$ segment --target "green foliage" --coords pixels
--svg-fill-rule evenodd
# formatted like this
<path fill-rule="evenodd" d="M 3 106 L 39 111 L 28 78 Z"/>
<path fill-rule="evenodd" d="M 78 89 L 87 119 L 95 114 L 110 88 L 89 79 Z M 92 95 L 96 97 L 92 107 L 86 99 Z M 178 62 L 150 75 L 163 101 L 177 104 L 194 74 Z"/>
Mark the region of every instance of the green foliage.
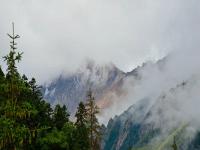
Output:
<path fill-rule="evenodd" d="M 65 105 L 64 106 L 56 105 L 54 111 L 51 107 L 50 104 L 44 101 L 41 92 L 41 87 L 36 84 L 35 77 L 30 80 L 24 75 L 21 76 L 19 72 L 16 64 L 21 61 L 22 57 L 22 53 L 16 52 L 17 49 L 15 40 L 19 38 L 19 36 L 14 34 L 14 23 L 13 26 L 13 35 L 8 34 L 9 38 L 11 38 L 11 49 L 8 54 L 3 58 L 7 65 L 7 69 L 5 75 L 0 66 L 0 149 L 5 150 L 36 150 L 34 149 L 43 150 L 88 150 L 92 147 L 90 147 L 89 139 L 93 142 L 92 149 L 98 150 L 100 145 L 100 133 L 99 135 L 100 127 L 96 115 L 98 113 L 98 109 L 91 97 L 87 104 L 87 110 L 84 104 L 80 102 L 76 115 L 77 121 L 74 123 L 69 120 L 69 114 Z"/>
<path fill-rule="evenodd" d="M 77 118 L 75 123 L 76 129 L 74 136 L 75 140 L 76 138 L 75 144 L 75 148 L 73 149 L 78 150 L 88 150 L 90 148 L 89 143 L 89 129 L 87 127 L 87 111 L 84 104 L 82 103 L 84 102 L 80 102 L 78 109 L 78 110 L 75 116 L 77 117 L 75 118 Z"/>
<path fill-rule="evenodd" d="M 69 121 L 69 115 L 67 111 L 67 109 L 65 105 L 61 107 L 60 105 L 56 105 L 55 110 L 54 108 L 53 118 L 53 122 L 56 128 L 60 130 L 62 129 L 65 123 Z"/>
<path fill-rule="evenodd" d="M 3 80 L 4 76 L 4 74 L 1 68 L 1 65 L 0 68 L 0 79 Z"/>
<path fill-rule="evenodd" d="M 5 75 L 0 67 L 0 149 L 12 150 L 15 149 L 33 149 L 36 145 L 36 139 L 39 138 L 41 132 L 48 129 L 51 122 L 51 109 L 49 104 L 42 100 L 41 93 L 39 88 L 36 84 L 36 82 L 33 78 L 30 82 L 25 75 L 21 76 L 18 72 L 18 67 L 17 69 L 16 63 L 20 61 L 22 57 L 22 53 L 16 52 L 17 48 L 16 49 L 16 44 L 15 40 L 20 37 L 14 34 L 14 23 L 13 25 L 13 32 L 12 37 L 9 33 L 8 35 L 11 39 L 11 48 L 8 54 L 3 58 L 7 65 L 7 69 Z"/>
<path fill-rule="evenodd" d="M 33 134 L 34 130 L 31 130 L 26 124 L 20 123 L 27 119 L 32 115 L 36 114 L 37 112 L 31 104 L 27 101 L 23 101 L 24 98 L 22 97 L 21 93 L 23 93 L 25 88 L 24 83 L 21 79 L 20 75 L 18 72 L 16 65 L 16 61 L 18 62 L 20 61 L 22 57 L 22 53 L 18 53 L 14 50 L 16 50 L 16 46 L 15 39 L 19 38 L 19 36 L 14 34 L 14 24 L 13 26 L 13 35 L 8 36 L 12 39 L 10 47 L 11 47 L 9 54 L 4 57 L 4 61 L 6 61 L 7 66 L 7 70 L 6 77 L 5 79 L 1 72 L 1 96 L 0 96 L 3 100 L 1 101 L 0 110 L 0 126 L 1 124 L 0 137 L 1 141 L 0 146 L 1 149 L 17 149 L 22 148 L 25 144 L 26 141 L 30 141 L 26 143 L 31 143 L 32 137 L 33 139 Z"/>
<path fill-rule="evenodd" d="M 73 140 L 72 142 L 73 136 L 73 134 L 75 129 L 74 125 L 70 122 L 66 122 L 61 131 L 56 128 L 54 128 L 51 132 L 47 133 L 44 137 L 40 138 L 38 141 L 40 144 L 40 149 L 43 150 L 72 150 L 73 146 Z"/>
<path fill-rule="evenodd" d="M 91 89 L 90 91 L 89 89 L 87 97 L 88 95 L 88 97 L 86 105 L 87 115 L 87 120 L 89 132 L 89 136 L 90 148 L 92 150 L 98 150 L 100 149 L 101 133 L 101 127 L 96 116 L 99 112 L 99 109 L 95 103 L 95 97 L 94 99 Z"/>
<path fill-rule="evenodd" d="M 168 149 L 175 150 L 182 149 L 179 146 L 184 144 L 185 140 L 187 141 L 189 139 L 185 139 L 181 138 L 187 136 L 185 135 L 184 134 L 185 129 L 186 131 L 187 124 L 182 124 L 180 127 L 173 130 L 172 130 L 171 134 L 167 136 L 163 139 L 156 140 L 151 142 L 151 143 L 148 144 L 143 146 L 137 147 L 132 148 L 132 150 L 163 150 L 167 149 L 168 150 Z M 176 139 L 173 137 L 177 137 Z"/>

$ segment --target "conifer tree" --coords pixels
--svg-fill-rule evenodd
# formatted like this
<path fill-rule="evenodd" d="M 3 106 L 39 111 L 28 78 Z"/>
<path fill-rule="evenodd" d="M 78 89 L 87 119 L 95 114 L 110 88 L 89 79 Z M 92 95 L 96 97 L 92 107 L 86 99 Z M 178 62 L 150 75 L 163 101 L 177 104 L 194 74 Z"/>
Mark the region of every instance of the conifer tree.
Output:
<path fill-rule="evenodd" d="M 62 129 L 65 123 L 69 121 L 69 114 L 68 114 L 66 106 L 64 105 L 61 107 L 60 105 L 56 105 L 55 110 L 54 108 L 53 121 L 54 123 L 56 128 L 60 130 Z"/>
<path fill-rule="evenodd" d="M 4 57 L 3 58 L 7 65 L 7 70 L 4 86 L 2 89 L 5 90 L 2 92 L 6 95 L 4 98 L 5 100 L 3 104 L 1 104 L 0 113 L 1 116 L 0 121 L 0 127 L 1 125 L 0 134 L 0 149 L 14 150 L 21 147 L 22 148 L 25 143 L 25 141 L 31 141 L 32 132 L 26 125 L 22 123 L 25 119 L 29 118 L 33 111 L 33 109 L 31 105 L 26 101 L 21 101 L 24 100 L 21 96 L 22 92 L 25 88 L 23 81 L 21 79 L 20 74 L 19 74 L 15 63 L 20 61 L 22 57 L 22 53 L 16 52 L 17 46 L 16 48 L 17 43 L 14 41 L 19 38 L 19 35 L 15 35 L 14 30 L 14 22 L 13 25 L 13 31 L 12 35 L 8 34 L 9 38 L 11 38 L 11 41 L 9 54 Z"/>
<path fill-rule="evenodd" d="M 4 74 L 0 65 L 0 78 L 1 80 L 4 76 Z"/>
<path fill-rule="evenodd" d="M 75 140 L 75 144 L 74 149 L 77 150 L 89 150 L 89 132 L 87 126 L 87 111 L 84 104 L 82 103 L 84 102 L 80 102 L 78 108 L 78 109 L 75 115 L 76 119 L 75 125 L 76 127 L 75 135 L 74 135 Z"/>
<path fill-rule="evenodd" d="M 177 146 L 175 136 L 174 138 L 174 142 L 172 146 L 171 146 L 173 150 L 178 150 L 178 147 Z"/>
<path fill-rule="evenodd" d="M 100 132 L 101 128 L 99 124 L 98 120 L 96 116 L 99 112 L 99 108 L 97 106 L 95 102 L 95 99 L 92 93 L 91 89 L 90 89 L 87 94 L 86 111 L 87 109 L 87 118 L 89 131 L 89 135 L 90 149 L 93 150 L 99 150 L 100 148 L 100 142 L 101 136 Z"/>
<path fill-rule="evenodd" d="M 1 65 L 0 68 L 0 105 L 2 103 L 6 96 L 5 91 L 5 77 L 3 72 L 1 68 Z"/>
<path fill-rule="evenodd" d="M 6 77 L 8 80 L 9 84 L 9 98 L 11 101 L 13 106 L 15 102 L 16 104 L 18 93 L 19 95 L 19 89 L 17 85 L 18 85 L 19 81 L 19 74 L 16 66 L 16 62 L 17 62 L 21 61 L 22 55 L 22 53 L 16 52 L 17 46 L 16 48 L 17 42 L 16 44 L 15 40 L 21 37 L 19 35 L 15 35 L 14 30 L 14 22 L 12 25 L 13 32 L 12 35 L 8 34 L 9 38 L 11 39 L 10 46 L 10 50 L 9 54 L 3 57 L 6 62 L 7 66 L 7 72 Z"/>

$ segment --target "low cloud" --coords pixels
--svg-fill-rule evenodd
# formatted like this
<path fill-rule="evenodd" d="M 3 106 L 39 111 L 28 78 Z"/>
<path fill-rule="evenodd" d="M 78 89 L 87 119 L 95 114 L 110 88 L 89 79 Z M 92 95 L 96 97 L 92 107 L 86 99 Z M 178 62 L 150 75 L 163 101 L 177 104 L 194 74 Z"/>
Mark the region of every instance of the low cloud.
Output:
<path fill-rule="evenodd" d="M 18 40 L 19 50 L 24 51 L 24 58 L 20 65 L 21 71 L 29 76 L 34 76 L 42 83 L 60 74 L 63 70 L 71 72 L 81 64 L 85 57 L 93 59 L 99 63 L 112 62 L 124 71 L 128 71 L 148 60 L 156 60 L 164 56 L 169 52 L 179 48 L 183 44 L 188 48 L 191 46 L 196 47 L 197 41 L 199 24 L 200 6 L 198 0 L 171 0 L 167 1 L 155 0 L 127 0 L 123 1 L 119 0 L 62 0 L 58 1 L 50 0 L 27 0 L 17 0 L 13 1 L 9 0 L 2 0 L 0 8 L 0 42 L 1 56 L 5 55 L 8 51 L 9 47 L 9 42 L 6 33 L 11 31 L 11 22 L 14 21 L 16 25 L 16 32 L 21 35 L 21 39 Z"/>

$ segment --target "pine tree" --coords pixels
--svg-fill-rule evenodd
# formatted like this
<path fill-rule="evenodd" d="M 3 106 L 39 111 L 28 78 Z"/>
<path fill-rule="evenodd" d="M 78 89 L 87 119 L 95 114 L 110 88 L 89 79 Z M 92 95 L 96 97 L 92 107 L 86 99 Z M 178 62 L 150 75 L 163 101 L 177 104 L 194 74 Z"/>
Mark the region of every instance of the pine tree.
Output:
<path fill-rule="evenodd" d="M 5 76 L 1 68 L 1 65 L 0 67 L 0 105 L 3 101 L 3 99 L 4 101 L 6 96 L 5 91 Z"/>
<path fill-rule="evenodd" d="M 95 99 L 93 95 L 91 90 L 89 90 L 87 96 L 86 108 L 87 112 L 87 118 L 89 131 L 89 135 L 90 149 L 93 150 L 98 150 L 100 149 L 100 145 L 101 133 L 100 134 L 101 128 L 99 124 L 98 120 L 96 116 L 99 112 L 99 109 L 95 103 Z"/>
<path fill-rule="evenodd" d="M 69 121 L 69 115 L 67 111 L 67 109 L 65 105 L 64 104 L 62 108 L 60 105 L 56 105 L 55 110 L 54 108 L 53 121 L 54 123 L 56 128 L 60 130 L 61 130 L 65 123 Z"/>
<path fill-rule="evenodd" d="M 74 135 L 75 140 L 75 144 L 74 149 L 77 150 L 89 150 L 89 132 L 87 126 L 87 111 L 84 104 L 82 103 L 84 102 L 80 102 L 78 108 L 78 109 L 75 115 L 76 119 L 75 125 L 76 127 L 75 135 Z"/>
<path fill-rule="evenodd" d="M 174 138 L 174 142 L 172 146 L 171 146 L 173 150 L 178 150 L 178 147 L 177 146 L 175 136 Z"/>
<path fill-rule="evenodd" d="M 16 44 L 15 40 L 21 37 L 19 35 L 15 35 L 14 30 L 14 22 L 12 25 L 13 32 L 12 35 L 8 34 L 8 35 L 11 40 L 10 49 L 11 47 L 9 54 L 3 57 L 6 62 L 7 66 L 7 71 L 6 78 L 8 79 L 9 91 L 9 98 L 11 101 L 13 106 L 15 102 L 16 104 L 18 93 L 19 95 L 19 90 L 18 86 L 20 77 L 16 66 L 16 62 L 22 61 L 21 60 L 22 56 L 22 53 L 16 52 L 17 46 L 16 48 L 17 42 Z"/>
<path fill-rule="evenodd" d="M 25 120 L 30 117 L 30 116 L 34 110 L 30 104 L 26 101 L 22 101 L 25 99 L 22 96 L 24 89 L 29 90 L 27 89 L 26 89 L 25 85 L 21 78 L 16 66 L 16 62 L 20 61 L 22 57 L 22 53 L 16 52 L 17 46 L 16 48 L 17 43 L 14 41 L 19 38 L 19 35 L 15 35 L 14 30 L 14 22 L 13 24 L 13 31 L 12 35 L 8 34 L 9 38 L 11 38 L 11 41 L 9 54 L 4 57 L 3 57 L 5 62 L 6 60 L 7 67 L 7 71 L 5 81 L 2 88 L 3 89 L 4 101 L 0 108 L 0 127 L 1 125 L 0 134 L 0 149 L 4 149 L 11 150 L 19 148 L 21 148 L 25 145 L 25 141 L 29 141 L 30 144 L 32 136 L 33 131 L 31 131 L 24 123 L 23 125 L 23 120 Z"/>
<path fill-rule="evenodd" d="M 4 78 L 4 74 L 0 65 L 0 79 Z"/>

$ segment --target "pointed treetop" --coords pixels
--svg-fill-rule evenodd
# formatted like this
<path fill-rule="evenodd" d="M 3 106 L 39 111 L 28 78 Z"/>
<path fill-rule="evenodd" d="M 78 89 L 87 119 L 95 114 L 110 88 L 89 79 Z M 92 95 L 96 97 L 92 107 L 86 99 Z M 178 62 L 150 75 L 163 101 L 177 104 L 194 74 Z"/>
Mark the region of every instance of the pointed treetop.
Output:
<path fill-rule="evenodd" d="M 12 34 L 6 34 L 10 37 L 8 38 L 11 38 L 12 41 L 10 43 L 12 44 L 10 46 L 13 51 L 18 48 L 15 46 L 18 44 L 14 41 L 18 38 L 20 38 L 20 36 L 16 34 L 15 36 L 14 22 L 13 24 L 12 22 Z"/>
<path fill-rule="evenodd" d="M 94 96 L 93 96 L 91 88 L 90 87 L 87 93 L 87 96 L 88 100 L 94 100 Z"/>
<path fill-rule="evenodd" d="M 18 48 L 16 47 L 17 43 L 14 41 L 18 38 L 20 38 L 20 36 L 15 34 L 14 25 L 14 23 L 12 23 L 12 34 L 7 34 L 8 36 L 11 40 L 10 45 L 10 49 L 11 47 L 9 54 L 7 54 L 7 55 L 3 57 L 7 64 L 7 69 L 8 73 L 7 71 L 8 76 L 16 77 L 20 75 L 19 74 L 16 66 L 16 61 L 19 62 L 21 60 L 23 52 L 21 53 L 14 51 Z"/>
<path fill-rule="evenodd" d="M 171 146 L 173 150 L 178 150 L 178 148 L 176 142 L 175 135 L 174 137 L 174 141 L 172 146 Z"/>

